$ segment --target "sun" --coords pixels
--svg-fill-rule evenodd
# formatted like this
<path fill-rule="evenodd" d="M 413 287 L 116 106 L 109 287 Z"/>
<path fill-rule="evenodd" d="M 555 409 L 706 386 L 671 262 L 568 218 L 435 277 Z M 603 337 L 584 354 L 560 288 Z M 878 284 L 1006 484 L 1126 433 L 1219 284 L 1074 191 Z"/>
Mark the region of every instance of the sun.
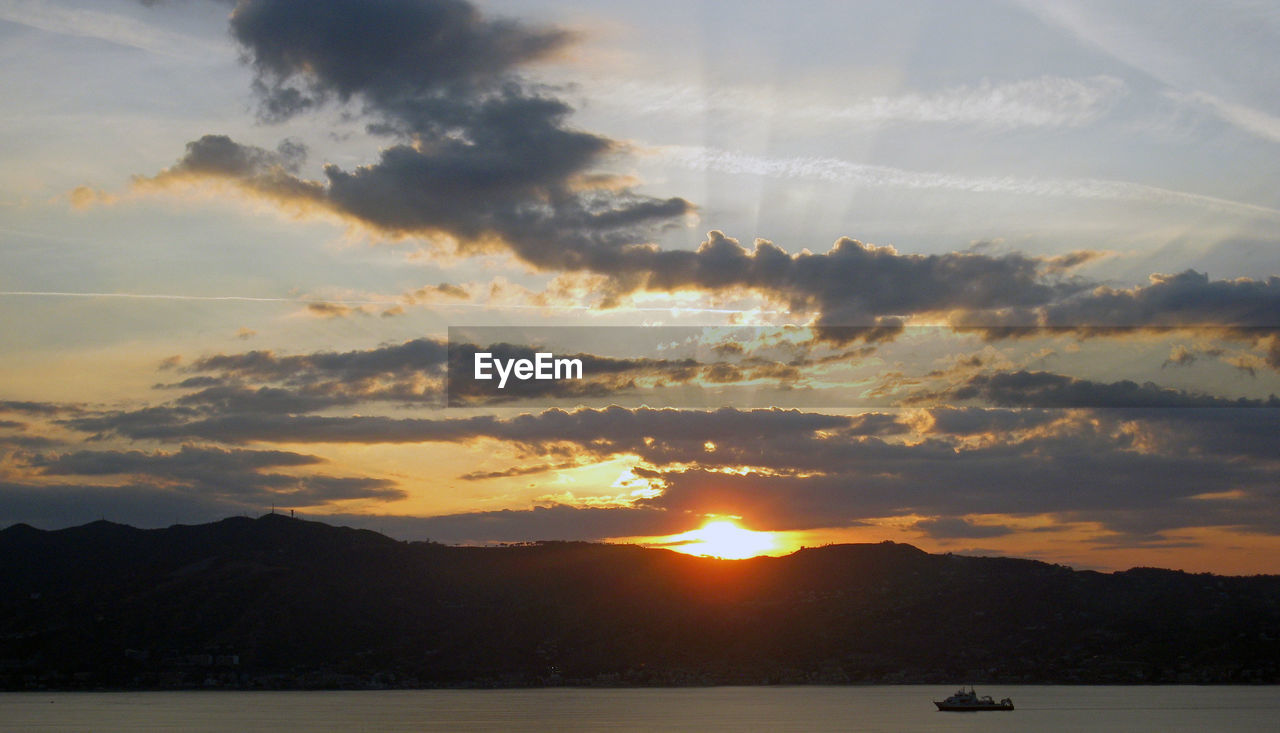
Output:
<path fill-rule="evenodd" d="M 773 533 L 748 530 L 740 527 L 729 519 L 718 518 L 709 521 L 700 528 L 671 537 L 667 546 L 674 550 L 693 555 L 718 557 L 725 559 L 742 559 L 764 554 L 776 548 L 777 540 Z"/>

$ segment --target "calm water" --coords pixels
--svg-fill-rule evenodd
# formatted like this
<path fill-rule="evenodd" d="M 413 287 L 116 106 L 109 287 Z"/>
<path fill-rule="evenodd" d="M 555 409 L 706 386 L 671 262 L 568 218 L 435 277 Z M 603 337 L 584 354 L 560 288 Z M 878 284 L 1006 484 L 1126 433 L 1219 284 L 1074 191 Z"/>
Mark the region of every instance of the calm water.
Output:
<path fill-rule="evenodd" d="M 954 692 L 950 686 L 879 686 L 875 687 L 792 687 L 637 689 L 452 690 L 444 691 L 59 693 L 0 693 L 0 729 L 9 730 L 101 731 L 182 729 L 188 731 L 327 730 L 406 731 L 918 731 L 1269 731 L 1280 731 L 1280 687 L 1095 687 L 993 686 L 978 693 L 1012 697 L 1018 709 L 1012 712 L 940 713 L 929 702 Z"/>

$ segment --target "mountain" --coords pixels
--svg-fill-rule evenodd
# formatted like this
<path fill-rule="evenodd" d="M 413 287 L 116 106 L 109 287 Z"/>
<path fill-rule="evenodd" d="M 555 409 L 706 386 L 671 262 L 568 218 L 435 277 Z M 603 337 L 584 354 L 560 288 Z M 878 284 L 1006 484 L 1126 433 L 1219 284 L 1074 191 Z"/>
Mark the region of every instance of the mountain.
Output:
<path fill-rule="evenodd" d="M 713 684 L 889 682 L 1280 683 L 1280 576 L 1228 577 L 1150 569 L 1105 574 L 1026 560 L 933 555 L 904 544 L 839 545 L 805 549 L 784 557 L 728 561 L 624 545 L 554 542 L 482 548 L 399 542 L 378 533 L 273 515 L 146 531 L 103 521 L 53 532 L 16 524 L 0 533 L 0 687 L 11 689 L 70 688 L 501 686 L 565 684 Z"/>

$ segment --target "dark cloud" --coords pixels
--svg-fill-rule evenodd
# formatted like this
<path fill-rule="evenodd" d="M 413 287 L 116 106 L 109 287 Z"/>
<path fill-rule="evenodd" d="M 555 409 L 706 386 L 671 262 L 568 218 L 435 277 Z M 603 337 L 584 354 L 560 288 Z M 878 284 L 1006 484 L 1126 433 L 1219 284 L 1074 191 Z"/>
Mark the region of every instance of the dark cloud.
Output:
<path fill-rule="evenodd" d="M 1060 272 L 1070 270 L 1105 256 L 1105 252 L 1089 250 L 1078 250 L 1050 258 L 1045 261 L 1046 270 L 1053 272 Z"/>
<path fill-rule="evenodd" d="M 1237 398 L 1233 399 L 1160 387 L 1152 382 L 1141 384 L 1128 380 L 1106 383 L 1046 372 L 1017 371 L 974 375 L 964 384 L 949 391 L 946 396 L 955 400 L 978 400 L 994 406 L 1055 408 L 1070 407 L 1242 407 L 1280 408 L 1280 399 L 1273 395 L 1266 399 Z"/>
<path fill-rule="evenodd" d="M 555 537 L 553 517 L 573 517 L 583 522 L 572 536 L 588 538 L 678 532 L 708 513 L 740 515 L 750 525 L 779 529 L 849 527 L 872 519 L 913 514 L 931 518 L 921 531 L 957 533 L 955 520 L 978 514 L 1052 517 L 1058 521 L 1100 524 L 1114 532 L 1151 533 L 1186 527 L 1224 526 L 1252 532 L 1280 533 L 1280 509 L 1274 505 L 1274 485 L 1280 466 L 1280 410 L 1228 407 L 1186 407 L 1079 409 L 936 409 L 840 416 L 777 410 L 682 411 L 614 408 L 600 410 L 550 411 L 504 418 L 491 415 L 436 420 L 380 417 L 330 417 L 265 413 L 221 416 L 98 415 L 92 428 L 138 439 L 183 440 L 391 443 L 496 441 L 509 444 L 520 455 L 509 468 L 473 473 L 467 479 L 509 477 L 627 454 L 640 459 L 635 474 L 663 488 L 662 495 L 598 514 L 566 507 L 554 513 L 516 512 L 454 517 L 426 535 L 471 540 Z M 202 477 L 180 475 L 181 451 L 176 454 L 121 453 L 75 454 L 46 463 L 91 474 L 102 461 L 126 474 L 196 486 Z M 275 453 L 257 458 L 230 451 L 197 463 L 257 461 L 229 472 L 266 473 Z M 352 487 L 337 479 L 308 486 L 311 497 L 350 496 Z M 273 492 L 300 489 L 250 477 L 265 499 Z M 638 528 L 663 517 L 662 530 Z M 1164 405 L 1179 402 L 1156 390 Z"/>
<path fill-rule="evenodd" d="M 188 145 L 187 156 L 152 180 L 156 182 L 198 174 L 230 180 L 271 199 L 319 206 L 390 232 L 450 235 L 467 248 L 502 242 L 527 261 L 544 268 L 587 269 L 597 250 L 612 251 L 647 238 L 651 232 L 681 220 L 693 207 L 681 198 L 657 199 L 631 192 L 591 170 L 618 146 L 606 138 L 570 128 L 565 121 L 571 110 L 566 103 L 519 79 L 518 68 L 563 47 L 571 35 L 560 29 L 532 29 L 512 21 L 487 19 L 463 0 L 397 0 L 376 3 L 348 0 L 301 4 L 279 0 L 244 0 L 231 16 L 231 30 L 257 74 L 254 85 L 265 118 L 281 120 L 330 100 L 359 104 L 371 132 L 399 138 L 371 164 L 348 170 L 326 165 L 324 182 L 303 180 L 289 171 L 303 151 L 292 145 L 273 153 L 212 134 Z"/>
<path fill-rule="evenodd" d="M 1273 464 L 1280 455 L 1280 414 L 1268 409 L 1241 409 L 1159 408 L 1155 409 L 1130 409 L 1095 411 L 1090 414 L 1117 423 L 1122 423 L 1145 443 L 1157 446 L 1171 455 L 1216 456 L 1237 460 L 1250 460 L 1265 465 Z"/>
<path fill-rule="evenodd" d="M 0 400 L 0 411 L 23 413 L 38 416 L 50 416 L 60 414 L 74 413 L 80 411 L 80 406 L 63 403 L 30 401 Z"/>
<path fill-rule="evenodd" d="M 508 510 L 425 517 L 388 516 L 340 514 L 310 517 L 331 523 L 371 529 L 409 540 L 431 540 L 448 543 L 481 543 L 553 540 L 590 541 L 624 537 L 669 535 L 692 529 L 703 522 L 700 516 L 680 515 L 648 508 L 579 508 L 561 504 L 524 510 Z"/>
<path fill-rule="evenodd" d="M 464 474 L 457 478 L 469 481 L 485 480 L 497 478 L 505 478 L 515 476 L 534 475 L 552 471 L 570 469 L 579 467 L 583 464 L 571 461 L 556 463 L 541 463 L 530 465 L 513 466 L 507 469 L 495 471 L 475 471 Z"/>
<path fill-rule="evenodd" d="M 1030 309 L 1050 304 L 1085 287 L 1060 275 L 1093 255 L 1082 253 L 1046 260 L 1015 254 L 997 256 L 976 252 L 916 256 L 841 238 L 829 252 L 791 254 L 762 239 L 750 251 L 717 230 L 695 251 L 665 250 L 645 244 L 658 230 L 679 224 L 693 207 L 681 198 L 652 198 L 602 180 L 595 168 L 618 146 L 609 139 L 567 127 L 568 105 L 518 78 L 521 67 L 565 45 L 569 34 L 485 18 L 461 0 L 399 0 L 387 3 L 330 0 L 317 6 L 270 0 L 246 0 L 237 7 L 230 24 L 257 76 L 255 87 L 268 118 L 288 117 L 329 100 L 358 103 L 373 132 L 400 138 L 371 164 L 350 170 L 327 165 L 322 182 L 304 180 L 288 172 L 304 152 L 292 145 L 273 152 L 210 135 L 190 144 L 185 158 L 157 178 L 198 174 L 234 180 L 264 196 L 320 206 L 389 232 L 452 236 L 466 249 L 503 244 L 530 265 L 549 270 L 594 272 L 610 277 L 609 299 L 636 290 L 750 290 L 804 312 L 819 313 L 820 336 L 833 341 L 893 339 L 903 327 L 900 316 L 963 309 Z"/>
<path fill-rule="evenodd" d="M 187 378 L 175 383 L 158 383 L 152 386 L 156 389 L 192 389 L 225 386 L 225 380 L 219 377 L 201 376 Z"/>
<path fill-rule="evenodd" d="M 1002 525 L 980 525 L 959 517 L 946 517 L 918 521 L 912 525 L 912 529 L 918 530 L 935 539 L 981 539 L 1008 535 L 1014 532 L 1012 528 Z"/>
<path fill-rule="evenodd" d="M 682 402 L 693 405 L 700 394 L 710 403 L 714 399 L 702 391 L 701 382 L 720 384 L 767 380 L 786 387 L 804 379 L 802 368 L 819 361 L 790 354 L 785 362 L 749 356 L 734 363 L 705 363 L 692 358 L 609 357 L 588 353 L 557 353 L 555 357 L 582 362 L 582 379 L 511 381 L 501 390 L 495 381 L 474 380 L 474 354 L 484 351 L 505 362 L 515 359 L 531 359 L 546 347 L 504 343 L 481 346 L 463 341 L 450 346 L 441 340 L 425 338 L 363 350 L 286 355 L 264 350 L 202 356 L 184 367 L 170 366 L 195 375 L 176 382 L 158 383 L 155 388 L 192 390 L 164 406 L 147 408 L 146 418 L 158 426 L 192 418 L 266 413 L 297 414 L 362 403 L 389 402 L 434 406 L 444 405 L 447 364 L 449 405 L 470 406 L 547 399 L 603 399 L 635 394 L 638 401 L 651 390 L 680 385 Z M 98 430 L 101 413 L 72 423 L 79 430 Z"/>
<path fill-rule="evenodd" d="M 257 75 L 255 85 L 269 117 L 289 116 L 334 97 L 344 102 L 361 97 L 370 113 L 421 131 L 432 129 L 436 117 L 422 114 L 460 93 L 503 84 L 512 69 L 564 47 L 571 35 L 559 29 L 531 29 L 513 21 L 486 19 L 470 4 L 461 0 L 384 0 L 373 4 L 359 0 L 327 0 L 302 6 L 288 0 L 242 0 L 230 20 L 232 34 L 246 50 Z"/>
<path fill-rule="evenodd" d="M 1124 289 L 1101 286 L 1037 306 L 965 311 L 952 315 L 953 326 L 962 331 L 975 330 L 990 339 L 1026 338 L 1065 333 L 1085 337 L 1131 337 L 1147 332 L 1187 331 L 1201 336 L 1247 342 L 1260 349 L 1268 366 L 1280 370 L 1280 278 L 1212 280 L 1204 273 L 1189 270 L 1176 274 L 1154 274 L 1147 285 Z M 1194 360 L 1194 352 L 1182 351 L 1180 360 L 1172 358 L 1168 363 L 1185 364 Z"/>
<path fill-rule="evenodd" d="M 43 436 L 22 434 L 18 435 L 8 434 L 10 435 L 0 435 L 0 449 L 15 449 L 22 451 L 44 449 L 62 445 L 62 441 Z M 0 457 L 4 451 L 0 450 Z"/>
<path fill-rule="evenodd" d="M 241 473 L 271 467 L 313 465 L 323 461 L 319 457 L 283 451 L 225 450 L 184 446 L 176 453 L 146 453 L 139 451 L 81 451 L 53 456 L 41 457 L 33 463 L 44 473 L 52 475 L 103 475 L 133 473 L 145 473 L 164 476 L 183 477 Z"/>
<path fill-rule="evenodd" d="M 665 488 L 661 496 L 641 501 L 643 506 L 677 512 L 736 514 L 751 524 L 778 529 L 805 529 L 848 526 L 855 521 L 914 514 L 950 519 L 974 514 L 1049 515 L 1064 521 L 1086 521 L 1119 528 L 1136 514 L 1160 528 L 1214 526 L 1253 527 L 1257 531 L 1280 535 L 1280 510 L 1251 501 L 1225 499 L 1215 502 L 1191 498 L 1205 494 L 1237 492 L 1260 499 L 1271 494 L 1276 468 L 1215 457 L 1149 452 L 1120 435 L 1068 432 L 1012 444 L 995 443 L 967 448 L 938 444 L 893 445 L 861 442 L 847 447 L 842 463 L 834 454 L 825 464 L 813 464 L 803 473 L 761 467 L 743 472 L 716 472 L 705 460 L 699 468 L 660 470 L 659 477 Z"/>
<path fill-rule="evenodd" d="M 258 148 L 239 145 L 226 136 L 216 135 L 207 135 L 198 140 L 188 143 L 186 155 L 170 171 L 173 175 L 191 174 L 239 178 L 250 177 L 277 169 L 284 172 L 295 172 L 305 159 L 307 152 L 305 146 L 295 142 L 283 141 L 275 152 Z"/>
<path fill-rule="evenodd" d="M 1069 274 L 1072 269 L 1101 255 L 1085 250 L 1044 258 L 980 250 L 916 256 L 842 237 L 828 252 L 791 254 L 771 242 L 758 239 L 750 250 L 716 230 L 695 250 L 662 250 L 649 242 L 665 228 L 679 226 L 694 207 L 684 199 L 643 196 L 599 169 L 623 146 L 567 124 L 572 109 L 552 91 L 520 76 L 527 66 L 567 46 L 571 33 L 486 17 L 464 0 L 330 0 L 307 4 L 276 0 L 242 0 L 231 16 L 231 31 L 255 73 L 254 88 L 266 119 L 281 120 L 331 102 L 353 106 L 372 132 L 394 139 L 375 161 L 352 169 L 325 166 L 322 181 L 296 175 L 306 149 L 287 140 L 274 152 L 211 134 L 189 144 L 186 156 L 152 181 L 198 176 L 225 179 L 277 201 L 327 210 L 390 233 L 449 237 L 467 252 L 502 246 L 538 269 L 606 275 L 605 305 L 635 291 L 752 291 L 798 312 L 816 314 L 817 337 L 832 342 L 875 342 L 896 339 L 910 316 L 947 313 L 957 328 L 980 330 L 992 339 L 1031 334 L 1025 329 L 1061 329 L 1098 336 L 1123 328 L 1233 327 L 1233 338 L 1251 340 L 1280 369 L 1280 338 L 1239 329 L 1280 326 L 1280 279 L 1213 281 L 1200 272 L 1153 276 L 1150 285 L 1125 290 L 1099 286 Z M 460 295 L 441 286 L 440 294 Z"/>
<path fill-rule="evenodd" d="M 350 442 L 462 442 L 485 439 L 510 443 L 526 454 L 553 458 L 517 466 L 541 467 L 630 454 L 644 461 L 636 473 L 665 487 L 661 496 L 640 501 L 640 508 L 668 512 L 671 516 L 738 515 L 755 525 L 781 529 L 844 527 L 873 518 L 909 514 L 945 519 L 977 514 L 1048 515 L 1067 521 L 1090 521 L 1117 528 L 1145 509 L 1147 523 L 1170 527 L 1229 525 L 1280 533 L 1280 516 L 1243 500 L 1193 499 L 1206 494 L 1265 496 L 1275 484 L 1279 412 L 1264 409 L 940 410 L 897 416 L 878 413 L 849 417 L 776 410 L 698 412 L 612 408 L 604 410 L 549 411 L 504 419 L 488 416 L 441 420 L 267 415 L 194 421 L 164 431 L 131 429 L 133 437 L 170 438 L 194 435 L 229 441 Z M 913 423 L 925 431 L 923 440 L 905 431 Z"/>
<path fill-rule="evenodd" d="M 198 414 L 155 408 L 130 412 L 109 413 L 68 421 L 68 426 L 88 432 L 109 432 L 135 439 L 179 440 L 189 438 L 202 438 L 229 443 L 262 442 L 340 442 L 363 443 L 460 442 L 486 438 L 532 446 L 566 443 L 576 445 L 579 451 L 602 454 L 647 450 L 660 451 L 667 447 L 703 451 L 702 444 L 709 440 L 764 443 L 774 436 L 799 431 L 837 430 L 850 426 L 851 418 L 779 409 L 741 411 L 732 409 L 705 411 L 612 407 L 600 410 L 582 409 L 569 412 L 556 409 L 504 419 L 489 415 L 453 419 L 395 418 L 376 416 L 330 417 L 265 413 L 200 419 Z"/>
<path fill-rule="evenodd" d="M 194 408 L 169 406 L 152 406 L 131 410 L 108 410 L 60 419 L 57 424 L 78 431 L 92 434 L 92 439 L 101 439 L 110 434 L 127 436 L 156 429 L 172 429 L 186 421 L 197 419 L 201 413 Z"/>
<path fill-rule="evenodd" d="M 129 451 L 81 451 L 49 456 L 36 456 L 30 462 L 32 467 L 44 475 L 67 475 L 90 476 L 119 475 L 164 482 L 199 495 L 222 497 L 246 506 L 259 508 L 268 503 L 284 506 L 316 506 L 332 501 L 350 499 L 373 499 L 383 501 L 404 498 L 405 494 L 390 481 L 375 478 L 314 475 L 296 476 L 263 471 L 272 468 L 310 466 L 324 462 L 320 457 L 283 451 L 228 450 L 185 445 L 176 453 Z"/>
<path fill-rule="evenodd" d="M 288 141 L 281 142 L 276 151 L 238 143 L 226 136 L 210 134 L 186 144 L 186 154 L 174 165 L 151 177 L 135 177 L 135 183 L 143 187 L 167 185 L 176 182 L 197 179 L 210 179 L 230 182 L 254 193 L 288 205 L 321 204 L 324 192 L 319 184 L 299 178 L 295 174 L 307 154 L 304 148 Z"/>
<path fill-rule="evenodd" d="M 220 372 L 229 376 L 286 382 L 292 384 L 306 384 L 333 379 L 356 380 L 387 375 L 404 375 L 427 371 L 442 372 L 448 355 L 447 344 L 442 340 L 424 338 L 367 350 L 354 350 L 343 352 L 322 351 L 299 355 L 278 355 L 273 352 L 257 350 L 236 354 L 207 356 L 194 361 L 186 370 L 196 372 Z"/>
<path fill-rule="evenodd" d="M 1262 280 L 1243 278 L 1232 280 L 1211 280 L 1207 274 L 1189 270 L 1176 274 L 1153 274 L 1148 284 L 1127 289 L 1100 286 L 1032 308 L 966 313 L 956 320 L 957 327 L 988 328 L 993 336 L 1003 336 L 1002 328 L 1010 329 L 1007 335 L 1020 335 L 1023 328 L 1030 335 L 1038 335 L 1040 329 L 1087 333 L 1095 332 L 1101 335 L 1131 333 L 1135 329 L 1211 329 L 1225 327 L 1268 330 L 1280 328 L 1280 278 L 1272 276 Z"/>
<path fill-rule="evenodd" d="M 1153 274 L 1148 285 L 1125 290 L 1101 287 L 1091 292 L 1042 308 L 1040 326 L 1072 328 L 1118 326 L 1123 327 L 1148 327 L 1223 326 L 1280 328 L 1280 278 L 1273 276 L 1263 280 L 1240 279 L 1213 281 L 1207 274 L 1188 270 L 1175 275 Z"/>
<path fill-rule="evenodd" d="M 637 389 L 687 383 L 708 372 L 709 368 L 692 359 L 614 358 L 585 353 L 557 353 L 558 358 L 578 359 L 583 365 L 582 379 L 541 381 L 512 381 L 502 390 L 495 383 L 473 380 L 474 353 L 484 351 L 501 360 L 533 359 L 540 347 L 502 343 L 479 346 L 468 343 L 447 344 L 436 339 L 421 339 L 364 350 L 287 355 L 264 351 L 206 356 L 191 363 L 184 371 L 213 373 L 217 375 L 192 377 L 163 387 L 199 388 L 171 402 L 175 406 L 196 408 L 209 416 L 268 412 L 282 414 L 313 412 L 335 406 L 381 401 L 436 405 L 442 404 L 447 364 L 451 369 L 448 398 L 451 406 L 494 404 L 541 398 L 604 398 Z M 777 365 L 758 364 L 740 374 L 743 379 L 770 376 L 779 380 L 798 377 L 798 372 L 777 371 Z"/>
<path fill-rule="evenodd" d="M 1017 254 L 994 256 L 970 252 L 935 255 L 912 255 L 846 238 L 839 240 L 829 252 L 789 254 L 769 241 L 758 240 L 750 251 L 722 233 L 714 230 L 696 252 L 642 250 L 631 253 L 631 266 L 646 276 L 644 288 L 668 291 L 687 287 L 752 289 L 787 303 L 791 310 L 822 313 L 819 324 L 838 337 L 840 327 L 877 327 L 859 338 L 866 340 L 890 339 L 903 325 L 891 317 L 959 309 L 984 309 L 1045 304 L 1081 288 L 1078 283 L 1045 279 L 1042 261 Z"/>
<path fill-rule="evenodd" d="M 174 400 L 173 405 L 192 408 L 203 414 L 246 414 L 259 413 L 282 414 L 311 412 L 339 405 L 348 405 L 358 400 L 374 400 L 388 397 L 385 390 L 372 394 L 335 385 L 314 386 L 301 388 L 251 387 L 236 385 L 209 386 Z"/>
<path fill-rule="evenodd" d="M 306 309 L 308 314 L 321 318 L 342 318 L 353 315 L 368 315 L 368 311 L 362 308 L 354 307 L 339 303 L 323 302 L 314 302 L 307 304 Z"/>
<path fill-rule="evenodd" d="M 425 298 L 432 294 L 438 294 L 446 297 L 458 299 L 465 299 L 469 298 L 468 292 L 461 287 L 450 283 L 444 282 L 431 287 L 421 288 L 413 293 L 413 298 L 418 299 Z"/>
<path fill-rule="evenodd" d="M 176 399 L 170 406 L 192 410 L 187 415 L 173 414 L 173 418 L 184 418 L 193 414 L 302 413 L 361 402 L 384 401 L 436 405 L 442 402 L 447 346 L 443 341 L 425 338 L 370 349 L 341 352 L 325 351 L 294 355 L 281 355 L 265 350 L 204 356 L 184 368 L 185 372 L 205 373 L 165 387 L 198 388 L 193 392 Z"/>

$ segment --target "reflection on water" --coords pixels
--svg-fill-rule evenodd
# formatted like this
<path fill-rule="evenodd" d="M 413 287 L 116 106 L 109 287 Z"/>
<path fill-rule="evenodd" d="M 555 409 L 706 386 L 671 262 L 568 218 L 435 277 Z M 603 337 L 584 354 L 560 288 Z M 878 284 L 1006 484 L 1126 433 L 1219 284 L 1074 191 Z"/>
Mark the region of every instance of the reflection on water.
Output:
<path fill-rule="evenodd" d="M 930 702 L 954 692 L 954 687 L 924 686 L 479 690 L 290 692 L 0 693 L 0 726 L 5 730 L 138 730 L 179 729 L 191 731 L 256 730 L 505 731 L 903 731 L 928 730 L 965 731 L 1274 731 L 1280 716 L 1280 687 L 1121 687 L 997 686 L 978 693 L 1012 697 L 1018 709 L 1012 712 L 939 713 Z"/>

